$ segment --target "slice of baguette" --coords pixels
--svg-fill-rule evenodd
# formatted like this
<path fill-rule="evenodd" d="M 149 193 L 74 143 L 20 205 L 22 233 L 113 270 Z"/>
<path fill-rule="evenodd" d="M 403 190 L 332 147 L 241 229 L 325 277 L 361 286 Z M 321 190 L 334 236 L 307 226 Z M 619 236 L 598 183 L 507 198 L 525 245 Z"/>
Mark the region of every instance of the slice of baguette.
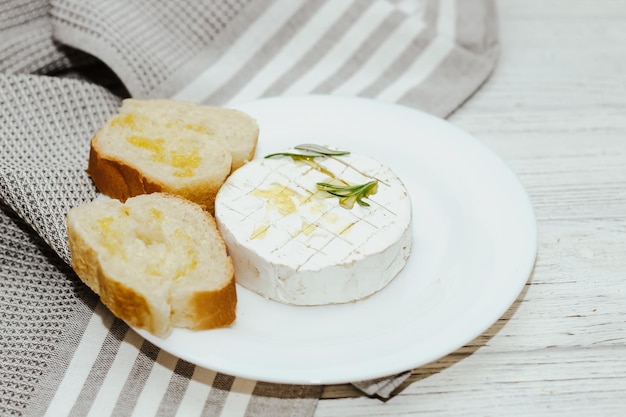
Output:
<path fill-rule="evenodd" d="M 238 110 L 215 107 L 202 106 L 189 102 L 161 99 L 149 100 L 125 99 L 117 115 L 110 118 L 92 138 L 88 168 L 88 173 L 101 193 L 123 201 L 132 196 L 161 191 L 179 195 L 197 203 L 212 212 L 216 193 L 228 175 L 253 157 L 257 143 L 259 130 L 255 120 Z"/>
<path fill-rule="evenodd" d="M 73 268 L 82 281 L 100 296 L 101 301 L 117 316 L 133 326 L 145 329 L 159 336 L 167 335 L 173 326 L 194 329 L 209 329 L 231 325 L 235 319 L 237 300 L 233 266 L 213 217 L 196 204 L 177 196 L 161 193 L 153 193 L 130 198 L 124 203 L 114 199 L 101 198 L 71 209 L 67 216 L 68 236 Z"/>

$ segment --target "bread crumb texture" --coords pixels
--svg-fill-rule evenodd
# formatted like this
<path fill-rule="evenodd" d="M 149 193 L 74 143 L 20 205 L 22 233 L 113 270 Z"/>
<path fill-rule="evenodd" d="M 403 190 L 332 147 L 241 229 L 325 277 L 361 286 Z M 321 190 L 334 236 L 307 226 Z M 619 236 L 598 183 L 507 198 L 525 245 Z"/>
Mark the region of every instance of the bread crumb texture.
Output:
<path fill-rule="evenodd" d="M 114 314 L 133 326 L 145 329 L 159 336 L 167 335 L 173 326 L 195 329 L 209 329 L 231 325 L 235 320 L 237 299 L 232 263 L 213 217 L 196 204 L 177 196 L 163 193 L 153 193 L 130 198 L 123 203 L 114 199 L 101 198 L 71 209 L 67 217 L 69 245 L 72 256 L 72 266 L 78 275 L 101 299 Z"/>
<path fill-rule="evenodd" d="M 230 173 L 253 158 L 259 134 L 258 126 L 253 118 L 237 110 L 199 105 L 190 102 L 162 99 L 145 100 L 125 99 L 117 115 L 110 118 L 93 137 L 91 143 L 88 171 L 99 191 L 106 195 L 123 201 L 137 195 L 160 191 L 179 195 L 197 203 L 212 212 L 216 193 Z"/>

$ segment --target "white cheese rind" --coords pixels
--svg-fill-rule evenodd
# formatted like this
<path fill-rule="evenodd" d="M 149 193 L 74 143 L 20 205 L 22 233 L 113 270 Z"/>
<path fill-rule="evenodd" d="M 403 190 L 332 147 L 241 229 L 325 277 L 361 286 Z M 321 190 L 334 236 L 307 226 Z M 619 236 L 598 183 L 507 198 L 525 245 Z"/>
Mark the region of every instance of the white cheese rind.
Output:
<path fill-rule="evenodd" d="M 407 190 L 399 178 L 388 168 L 364 155 L 350 154 L 334 158 L 316 158 L 317 168 L 288 157 L 279 157 L 255 160 L 241 167 L 230 176 L 217 195 L 215 206 L 215 217 L 233 261 L 237 283 L 274 301 L 297 305 L 317 305 L 352 302 L 366 297 L 385 287 L 403 268 L 409 256 L 412 244 L 411 223 L 411 205 Z M 352 184 L 363 184 L 375 178 L 379 181 L 377 192 L 365 199 L 371 206 L 365 207 L 355 204 L 352 210 L 339 206 L 339 199 L 318 191 L 316 183 L 329 180 L 329 174 Z"/>

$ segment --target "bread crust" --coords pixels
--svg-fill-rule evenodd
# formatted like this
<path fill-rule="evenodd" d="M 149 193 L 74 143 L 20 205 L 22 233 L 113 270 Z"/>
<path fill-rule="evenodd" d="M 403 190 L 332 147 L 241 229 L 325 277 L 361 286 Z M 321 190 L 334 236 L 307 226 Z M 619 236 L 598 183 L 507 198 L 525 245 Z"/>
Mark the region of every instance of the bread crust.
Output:
<path fill-rule="evenodd" d="M 129 198 L 137 195 L 163 191 L 163 186 L 151 180 L 143 175 L 141 171 L 119 160 L 113 159 L 103 156 L 97 145 L 97 135 L 92 140 L 89 157 L 87 172 L 100 192 L 112 198 L 116 198 L 123 202 Z"/>
<path fill-rule="evenodd" d="M 192 325 L 187 326 L 194 330 L 203 330 L 229 326 L 236 320 L 236 311 L 235 306 L 237 302 L 236 286 L 234 274 L 230 281 L 223 288 L 213 291 L 206 291 L 195 293 L 191 299 L 189 307 L 192 313 Z M 213 306 L 208 310 L 207 306 Z"/>
<path fill-rule="evenodd" d="M 100 283 L 100 299 L 111 311 L 114 315 L 123 320 L 130 325 L 135 327 L 145 329 L 154 334 L 163 336 L 169 333 L 170 329 L 167 319 L 164 315 L 156 310 L 147 298 L 132 288 L 107 275 L 101 268 L 98 269 L 101 273 L 99 277 Z"/>
<path fill-rule="evenodd" d="M 104 195 L 124 202 L 129 198 L 140 195 L 158 192 L 164 192 L 181 196 L 197 204 L 210 213 L 214 213 L 214 201 L 221 183 L 205 183 L 202 187 L 192 186 L 187 189 L 171 189 L 165 185 L 155 181 L 144 175 L 141 170 L 119 159 L 109 157 L 98 147 L 98 139 L 97 134 L 92 140 L 90 150 L 87 172 L 97 189 Z"/>

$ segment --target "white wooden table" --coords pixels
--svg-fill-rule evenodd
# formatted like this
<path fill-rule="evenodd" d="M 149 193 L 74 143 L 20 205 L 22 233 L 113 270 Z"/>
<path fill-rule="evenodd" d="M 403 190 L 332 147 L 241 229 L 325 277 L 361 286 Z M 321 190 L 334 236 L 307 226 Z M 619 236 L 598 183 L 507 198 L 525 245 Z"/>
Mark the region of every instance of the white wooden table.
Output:
<path fill-rule="evenodd" d="M 477 137 L 509 163 L 524 184 L 535 207 L 538 224 L 538 254 L 535 267 L 523 292 L 503 317 L 474 342 L 433 363 L 415 370 L 402 392 L 387 402 L 361 396 L 348 385 L 326 387 L 315 416 L 398 416 L 411 415 L 450 416 L 626 416 L 626 0 L 499 0 L 501 55 L 496 70 L 483 88 L 449 119 Z"/>

